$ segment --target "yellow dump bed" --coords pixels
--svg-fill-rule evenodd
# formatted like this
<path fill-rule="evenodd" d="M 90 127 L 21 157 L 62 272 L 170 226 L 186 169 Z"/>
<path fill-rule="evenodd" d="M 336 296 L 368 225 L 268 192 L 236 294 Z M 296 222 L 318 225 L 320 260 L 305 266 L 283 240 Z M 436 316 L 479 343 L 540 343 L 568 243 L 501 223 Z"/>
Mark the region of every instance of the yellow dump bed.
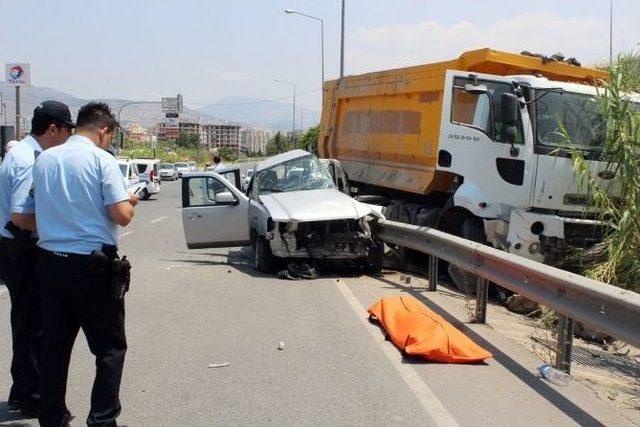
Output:
<path fill-rule="evenodd" d="M 324 86 L 323 106 L 319 149 L 321 157 L 335 158 L 341 161 L 351 180 L 367 184 L 420 194 L 427 194 L 436 189 L 444 189 L 448 184 L 448 177 L 435 174 L 445 76 L 447 69 L 497 75 L 540 75 L 550 80 L 589 84 L 594 84 L 607 77 L 605 72 L 558 62 L 547 62 L 537 57 L 501 52 L 489 49 L 465 52 L 457 59 L 448 61 L 345 77 L 339 84 L 338 80 L 326 82 Z"/>

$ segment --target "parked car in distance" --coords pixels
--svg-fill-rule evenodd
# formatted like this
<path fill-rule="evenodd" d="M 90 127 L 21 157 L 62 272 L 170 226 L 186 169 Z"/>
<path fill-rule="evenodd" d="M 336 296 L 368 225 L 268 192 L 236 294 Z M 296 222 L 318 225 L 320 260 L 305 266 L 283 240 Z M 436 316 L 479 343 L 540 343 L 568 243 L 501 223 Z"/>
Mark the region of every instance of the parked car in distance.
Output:
<path fill-rule="evenodd" d="M 159 175 L 161 180 L 175 180 L 179 178 L 178 173 L 176 166 L 172 163 L 159 163 Z"/>
<path fill-rule="evenodd" d="M 175 166 L 177 170 L 178 176 L 180 178 L 182 177 L 183 173 L 187 173 L 191 172 L 190 168 L 189 163 L 185 162 L 177 162 L 176 161 Z"/>
<path fill-rule="evenodd" d="M 160 180 L 159 169 L 160 161 L 157 159 L 133 159 L 132 161 L 137 167 L 139 175 L 141 181 L 146 181 L 147 185 L 140 196 L 141 199 L 147 199 L 152 195 L 160 193 Z"/>
<path fill-rule="evenodd" d="M 199 169 L 196 163 L 191 161 L 192 162 L 188 162 L 189 172 L 198 172 L 199 170 Z"/>
<path fill-rule="evenodd" d="M 143 194 L 146 189 L 147 181 L 141 181 L 139 175 L 138 170 L 135 163 L 128 159 L 119 158 L 118 161 L 119 167 L 123 177 L 125 183 L 129 192 L 137 194 L 142 199 Z"/>
<path fill-rule="evenodd" d="M 250 170 L 247 170 L 243 178 L 242 183 L 241 189 L 244 193 L 248 188 L 249 184 L 253 175 L 254 170 L 252 169 L 248 169 Z"/>
<path fill-rule="evenodd" d="M 249 245 L 254 246 L 254 266 L 262 272 L 270 272 L 283 260 L 292 258 L 303 259 L 348 259 L 360 264 L 372 273 L 377 273 L 382 269 L 383 244 L 373 239 L 371 232 L 372 222 L 383 218 L 381 208 L 360 202 L 338 190 L 326 166 L 310 153 L 303 150 L 293 150 L 264 160 L 257 165 L 245 195 L 238 187 L 240 180 L 239 168 L 225 168 L 219 171 L 190 174 L 182 179 L 183 225 L 188 248 L 229 247 Z"/>

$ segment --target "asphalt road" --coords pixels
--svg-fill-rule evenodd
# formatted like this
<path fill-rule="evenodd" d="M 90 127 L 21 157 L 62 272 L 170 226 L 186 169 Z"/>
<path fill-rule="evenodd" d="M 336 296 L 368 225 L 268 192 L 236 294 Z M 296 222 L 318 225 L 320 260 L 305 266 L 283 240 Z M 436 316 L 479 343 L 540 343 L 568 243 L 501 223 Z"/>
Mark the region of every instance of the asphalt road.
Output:
<path fill-rule="evenodd" d="M 444 289 L 431 295 L 401 283 L 392 272 L 380 278 L 358 277 L 327 277 L 312 281 L 286 281 L 256 273 L 251 266 L 251 251 L 239 248 L 190 251 L 185 246 L 181 222 L 179 184 L 163 183 L 160 195 L 139 204 L 134 222 L 121 233 L 121 247 L 133 262 L 132 288 L 127 297 L 127 335 L 129 344 L 121 393 L 123 412 L 118 422 L 130 426 L 281 425 L 598 425 L 625 425 L 629 423 L 576 382 L 565 388 L 554 387 L 536 376 L 537 358 L 489 326 L 461 323 L 465 316 L 460 297 Z M 443 365 L 405 359 L 367 319 L 365 309 L 381 297 L 408 292 L 442 314 L 495 355 L 483 365 Z M 70 369 L 67 399 L 76 426 L 84 425 L 95 366 L 82 333 L 76 342 Z M 0 289 L 0 425 L 36 426 L 35 420 L 18 420 L 6 411 L 6 398 L 9 388 L 10 337 L 8 295 Z M 230 364 L 219 368 L 208 367 L 220 363 Z"/>

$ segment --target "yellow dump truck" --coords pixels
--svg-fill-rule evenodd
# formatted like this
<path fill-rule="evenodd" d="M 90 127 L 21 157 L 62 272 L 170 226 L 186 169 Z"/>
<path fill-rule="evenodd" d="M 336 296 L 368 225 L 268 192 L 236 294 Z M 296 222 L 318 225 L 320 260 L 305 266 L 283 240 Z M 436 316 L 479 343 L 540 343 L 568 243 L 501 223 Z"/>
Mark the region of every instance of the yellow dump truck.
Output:
<path fill-rule="evenodd" d="M 430 226 L 539 261 L 554 262 L 570 246 L 586 246 L 597 240 L 602 229 L 598 221 L 583 214 L 587 199 L 576 181 L 572 167 L 571 152 L 559 123 L 565 124 L 572 146 L 584 153 L 596 175 L 602 166 L 598 158 L 604 130 L 596 99 L 598 83 L 607 77 L 605 72 L 580 66 L 575 60 L 567 61 L 557 55 L 551 58 L 483 49 L 464 53 L 454 60 L 347 77 L 325 83 L 319 150 L 321 157 L 336 159 L 346 176 L 351 193 L 360 199 L 385 198 L 387 218 L 420 225 Z M 598 179 L 612 179 L 605 172 Z"/>

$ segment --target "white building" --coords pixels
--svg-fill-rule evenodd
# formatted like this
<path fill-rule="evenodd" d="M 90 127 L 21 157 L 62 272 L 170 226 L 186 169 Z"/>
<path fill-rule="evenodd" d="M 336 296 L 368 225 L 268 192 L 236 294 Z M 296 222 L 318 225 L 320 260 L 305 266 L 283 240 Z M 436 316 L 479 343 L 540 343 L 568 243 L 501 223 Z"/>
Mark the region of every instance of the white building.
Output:
<path fill-rule="evenodd" d="M 262 129 L 250 128 L 242 128 L 240 134 L 242 144 L 248 152 L 265 154 L 267 144 L 272 135 L 270 131 Z"/>

